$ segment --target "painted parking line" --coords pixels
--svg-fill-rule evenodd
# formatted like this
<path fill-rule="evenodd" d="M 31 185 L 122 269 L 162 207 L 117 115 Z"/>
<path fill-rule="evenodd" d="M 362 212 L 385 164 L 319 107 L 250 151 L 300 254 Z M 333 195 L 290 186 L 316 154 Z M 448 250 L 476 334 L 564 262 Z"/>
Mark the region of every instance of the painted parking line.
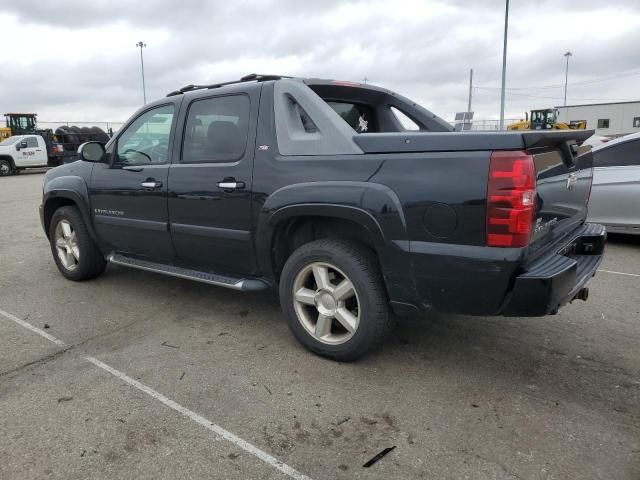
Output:
<path fill-rule="evenodd" d="M 19 325 L 43 337 L 57 345 L 64 348 L 67 347 L 66 343 L 60 340 L 49 334 L 43 330 L 38 328 L 19 318 L 7 312 L 0 310 L 0 315 L 1 315 Z"/>
<path fill-rule="evenodd" d="M 626 276 L 636 277 L 640 277 L 640 274 L 627 273 L 623 272 L 613 271 L 601 269 L 599 269 L 598 272 L 601 272 L 606 273 L 619 275 Z"/>
<path fill-rule="evenodd" d="M 311 480 L 309 477 L 297 471 L 291 467 L 234 434 L 215 424 L 196 413 L 180 405 L 158 392 L 121 372 L 98 360 L 92 357 L 85 357 L 88 361 L 148 395 L 211 431 L 221 438 L 230 442 L 266 463 L 279 470 L 290 477 L 297 480 Z"/>
<path fill-rule="evenodd" d="M 110 366 L 91 356 L 87 356 L 83 358 L 98 368 L 106 371 L 112 375 L 153 398 L 212 432 L 217 436 L 216 440 L 223 439 L 231 443 L 295 480 L 312 480 L 311 478 L 303 474 L 257 447 L 200 415 L 184 407 L 153 389 L 128 376 L 124 373 Z M 67 347 L 67 344 L 44 331 L 7 312 L 0 310 L 0 315 L 13 322 L 43 337 L 61 347 Z"/>

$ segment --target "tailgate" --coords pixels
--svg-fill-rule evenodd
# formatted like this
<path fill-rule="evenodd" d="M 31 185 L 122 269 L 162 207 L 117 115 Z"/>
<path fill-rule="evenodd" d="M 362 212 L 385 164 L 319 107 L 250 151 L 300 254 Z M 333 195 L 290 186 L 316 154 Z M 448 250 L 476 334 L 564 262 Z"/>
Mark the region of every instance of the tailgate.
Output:
<path fill-rule="evenodd" d="M 591 189 L 593 160 L 590 146 L 581 146 L 582 142 L 592 135 L 592 131 L 577 131 L 542 132 L 524 132 L 523 138 L 527 151 L 533 155 L 536 172 L 536 208 L 531 245 L 532 254 L 546 246 L 554 243 L 584 222 L 587 215 L 587 205 Z"/>

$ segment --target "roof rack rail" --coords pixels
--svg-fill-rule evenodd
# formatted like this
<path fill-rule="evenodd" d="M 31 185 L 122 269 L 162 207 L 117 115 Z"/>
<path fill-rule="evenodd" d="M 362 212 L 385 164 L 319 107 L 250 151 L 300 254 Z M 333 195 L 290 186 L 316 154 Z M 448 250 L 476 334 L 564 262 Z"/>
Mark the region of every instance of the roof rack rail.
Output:
<path fill-rule="evenodd" d="M 203 89 L 211 89 L 218 88 L 229 85 L 254 81 L 259 82 L 273 80 L 278 80 L 284 78 L 293 78 L 289 76 L 257 74 L 253 73 L 253 74 L 246 75 L 238 80 L 236 80 L 214 84 L 204 85 L 195 85 L 191 84 L 171 92 L 166 95 L 168 97 L 182 94 L 191 91 Z"/>

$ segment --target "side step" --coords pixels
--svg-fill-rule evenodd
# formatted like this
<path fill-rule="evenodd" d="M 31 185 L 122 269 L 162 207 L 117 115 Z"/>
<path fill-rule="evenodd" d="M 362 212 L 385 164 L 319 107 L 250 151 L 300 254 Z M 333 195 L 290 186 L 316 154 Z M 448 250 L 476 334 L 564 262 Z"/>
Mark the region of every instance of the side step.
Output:
<path fill-rule="evenodd" d="M 269 285 L 265 282 L 256 278 L 240 278 L 210 273 L 169 265 L 156 263 L 119 254 L 110 254 L 107 258 L 108 262 L 133 268 L 172 276 L 242 291 L 255 291 L 268 289 Z"/>

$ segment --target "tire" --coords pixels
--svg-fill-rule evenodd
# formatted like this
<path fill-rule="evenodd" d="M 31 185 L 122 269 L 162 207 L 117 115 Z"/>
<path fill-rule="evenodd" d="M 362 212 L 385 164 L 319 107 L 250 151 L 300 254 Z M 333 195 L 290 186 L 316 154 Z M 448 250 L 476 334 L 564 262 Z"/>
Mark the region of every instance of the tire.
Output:
<path fill-rule="evenodd" d="M 52 254 L 59 270 L 68 280 L 79 281 L 88 280 L 96 277 L 104 271 L 106 264 L 104 256 L 90 237 L 88 230 L 77 207 L 71 206 L 64 206 L 54 212 L 50 223 L 49 236 Z M 65 223 L 70 228 L 71 232 L 65 232 Z M 61 249 L 57 244 L 62 236 Z M 66 257 L 62 252 L 67 251 Z"/>
<path fill-rule="evenodd" d="M 69 137 L 72 139 L 71 142 L 74 146 L 74 150 L 75 149 L 81 144 L 85 142 L 83 140 L 84 136 L 82 134 L 80 127 L 74 126 L 72 126 L 68 128 L 69 133 L 70 133 Z"/>
<path fill-rule="evenodd" d="M 103 143 L 107 143 L 110 139 L 109 135 L 99 127 L 95 126 L 91 127 L 90 126 L 91 138 L 92 140 L 101 142 Z"/>
<path fill-rule="evenodd" d="M 0 176 L 8 176 L 12 174 L 13 173 L 13 169 L 12 165 L 10 161 L 5 159 L 0 159 Z"/>
<path fill-rule="evenodd" d="M 279 287 L 280 303 L 291 331 L 298 341 L 307 349 L 319 355 L 338 361 L 354 361 L 379 346 L 391 330 L 391 321 L 388 309 L 388 301 L 381 272 L 375 255 L 366 248 L 355 242 L 329 239 L 320 239 L 301 246 L 288 258 L 283 269 Z M 341 290 L 334 287 L 347 285 L 344 281 L 350 282 L 353 292 L 350 296 L 344 295 L 348 287 Z M 322 271 L 327 268 L 328 276 Z"/>

